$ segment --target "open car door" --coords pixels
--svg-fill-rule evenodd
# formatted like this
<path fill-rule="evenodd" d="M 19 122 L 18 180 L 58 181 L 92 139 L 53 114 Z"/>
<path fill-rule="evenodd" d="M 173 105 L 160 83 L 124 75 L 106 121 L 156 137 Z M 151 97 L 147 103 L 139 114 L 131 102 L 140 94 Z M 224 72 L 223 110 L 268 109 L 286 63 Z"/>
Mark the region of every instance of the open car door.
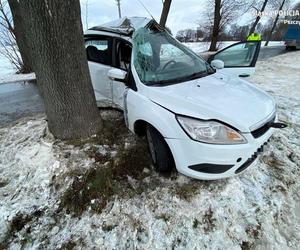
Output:
<path fill-rule="evenodd" d="M 240 77 L 247 77 L 255 72 L 255 67 L 258 57 L 260 49 L 261 41 L 246 41 L 244 42 L 239 42 L 231 45 L 221 50 L 215 54 L 209 57 L 208 62 L 210 63 L 214 60 L 218 59 L 224 62 L 224 68 L 219 70 L 221 72 L 228 73 Z"/>

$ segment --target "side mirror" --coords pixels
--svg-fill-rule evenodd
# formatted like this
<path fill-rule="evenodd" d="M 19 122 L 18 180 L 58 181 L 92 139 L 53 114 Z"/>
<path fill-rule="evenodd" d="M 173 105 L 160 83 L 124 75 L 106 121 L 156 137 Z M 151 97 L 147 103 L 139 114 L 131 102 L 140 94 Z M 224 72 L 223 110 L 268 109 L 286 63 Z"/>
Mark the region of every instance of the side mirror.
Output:
<path fill-rule="evenodd" d="M 124 81 L 127 75 L 127 72 L 123 70 L 114 68 L 112 70 L 111 68 L 108 72 L 108 77 L 112 79 L 113 80 L 115 80 Z"/>
<path fill-rule="evenodd" d="M 224 62 L 222 60 L 216 59 L 212 61 L 211 62 L 211 66 L 215 69 L 223 69 L 224 67 Z"/>

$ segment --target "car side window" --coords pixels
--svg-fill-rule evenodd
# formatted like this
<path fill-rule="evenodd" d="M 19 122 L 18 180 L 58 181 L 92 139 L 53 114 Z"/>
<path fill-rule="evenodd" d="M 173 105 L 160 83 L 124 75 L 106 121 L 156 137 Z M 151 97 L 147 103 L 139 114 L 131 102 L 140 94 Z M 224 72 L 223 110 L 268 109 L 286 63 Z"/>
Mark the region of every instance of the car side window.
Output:
<path fill-rule="evenodd" d="M 260 46 L 260 43 L 250 42 L 241 42 L 243 43 L 236 44 L 221 51 L 214 56 L 214 59 L 218 59 L 223 61 L 225 67 L 248 67 L 252 66 L 256 54 L 257 46 Z"/>
<path fill-rule="evenodd" d="M 116 44 L 116 67 L 124 70 L 127 71 L 129 70 L 130 63 L 131 61 L 131 57 L 132 47 L 129 43 L 122 40 L 118 40 Z"/>
<path fill-rule="evenodd" d="M 112 63 L 112 44 L 111 39 L 107 37 L 102 37 L 104 38 L 90 38 L 85 41 L 85 45 L 87 56 L 88 61 L 90 61 L 106 65 L 111 65 Z"/>

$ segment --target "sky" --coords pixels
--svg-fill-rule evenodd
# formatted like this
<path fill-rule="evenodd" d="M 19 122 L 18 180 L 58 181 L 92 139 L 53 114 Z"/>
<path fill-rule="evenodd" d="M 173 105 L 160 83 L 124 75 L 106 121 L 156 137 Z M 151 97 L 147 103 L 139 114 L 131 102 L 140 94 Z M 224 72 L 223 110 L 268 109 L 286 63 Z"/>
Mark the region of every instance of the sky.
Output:
<path fill-rule="evenodd" d="M 206 18 L 207 8 L 207 0 L 173 0 L 171 6 L 167 22 L 167 25 L 175 36 L 179 30 L 189 28 L 196 29 L 198 25 L 197 24 Z M 82 21 L 84 29 L 86 29 L 86 15 L 89 28 L 98 25 L 117 19 L 118 19 L 118 9 L 115 0 L 80 0 L 82 13 Z M 121 0 L 121 6 L 122 16 L 142 16 L 151 17 L 140 3 L 141 1 L 157 21 L 159 21 L 162 8 L 162 0 Z M 247 12 L 246 14 L 236 19 L 236 22 L 241 25 L 245 25 L 254 20 L 254 16 Z M 268 18 L 262 18 L 261 22 L 264 23 Z M 292 3 L 296 3 L 300 0 L 291 0 Z"/>
<path fill-rule="evenodd" d="M 205 3 L 205 0 L 174 0 L 172 3 L 167 23 L 167 26 L 172 29 L 173 34 L 176 34 L 178 30 L 189 28 L 197 28 L 197 21 L 201 19 L 201 14 L 204 10 L 203 3 Z M 84 29 L 86 29 L 86 1 L 88 8 L 88 22 L 89 28 L 113 20 L 118 19 L 118 9 L 115 0 L 81 0 L 82 18 Z M 122 16 L 143 16 L 150 17 L 147 12 L 139 2 L 142 1 L 147 8 L 156 20 L 159 21 L 160 16 L 162 8 L 162 0 L 125 0 L 121 0 L 121 6 Z"/>

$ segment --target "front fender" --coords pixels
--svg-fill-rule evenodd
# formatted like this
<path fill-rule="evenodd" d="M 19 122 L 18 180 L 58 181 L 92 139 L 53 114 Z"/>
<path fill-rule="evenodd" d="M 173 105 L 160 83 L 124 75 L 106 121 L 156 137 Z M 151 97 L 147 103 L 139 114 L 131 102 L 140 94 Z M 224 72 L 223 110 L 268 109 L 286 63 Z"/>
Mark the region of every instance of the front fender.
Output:
<path fill-rule="evenodd" d="M 129 90 L 127 94 L 127 100 L 126 98 L 128 128 L 133 132 L 135 132 L 134 129 L 135 122 L 141 120 L 146 122 L 150 124 L 158 130 L 164 138 L 185 139 L 189 138 L 187 136 L 178 123 L 176 119 L 175 114 L 168 110 L 153 102 L 148 98 L 142 95 L 135 91 Z"/>

